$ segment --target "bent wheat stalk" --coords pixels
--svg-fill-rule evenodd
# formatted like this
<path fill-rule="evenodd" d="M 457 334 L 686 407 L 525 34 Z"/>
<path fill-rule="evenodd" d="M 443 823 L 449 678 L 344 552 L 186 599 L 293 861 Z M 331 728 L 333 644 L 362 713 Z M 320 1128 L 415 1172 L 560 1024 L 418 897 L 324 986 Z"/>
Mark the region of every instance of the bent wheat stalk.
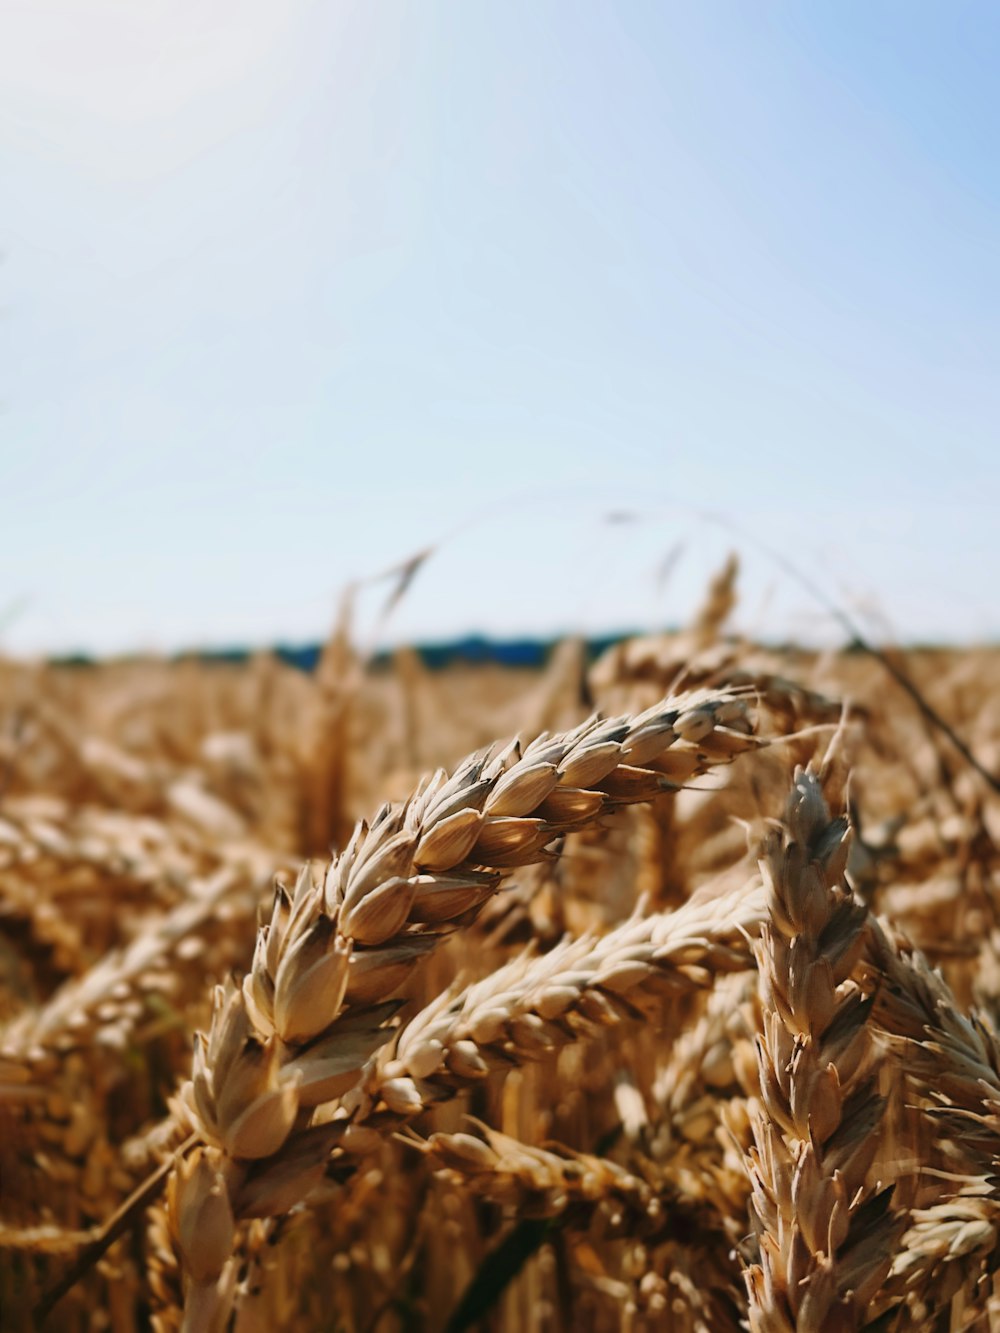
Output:
<path fill-rule="evenodd" d="M 189 1277 L 189 1327 L 216 1328 L 225 1321 L 233 1291 L 232 1241 L 237 1220 L 286 1212 L 319 1181 L 328 1153 L 344 1132 L 345 1121 L 313 1123 L 315 1107 L 340 1099 L 358 1083 L 372 1054 L 391 1036 L 392 994 L 443 936 L 470 922 L 511 869 L 547 858 L 554 838 L 592 824 L 616 806 L 653 799 L 756 745 L 746 700 L 736 693 L 699 691 L 671 698 L 635 718 L 592 719 L 570 732 L 471 756 L 450 777 L 439 771 L 401 806 L 383 806 L 370 825 L 361 823 L 346 848 L 320 877 L 303 870 L 292 894 L 278 887 L 270 920 L 259 931 L 252 969 L 242 984 L 217 988 L 210 1031 L 196 1036 L 194 1071 L 176 1103 L 205 1144 L 176 1171 L 167 1196 L 170 1225 Z"/>

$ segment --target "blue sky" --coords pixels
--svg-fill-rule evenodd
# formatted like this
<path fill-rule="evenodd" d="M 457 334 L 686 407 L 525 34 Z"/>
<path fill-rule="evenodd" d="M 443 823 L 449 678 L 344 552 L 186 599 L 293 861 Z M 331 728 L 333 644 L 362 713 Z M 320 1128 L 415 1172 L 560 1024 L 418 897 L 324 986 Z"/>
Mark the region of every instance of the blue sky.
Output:
<path fill-rule="evenodd" d="M 0 480 L 8 503 L 0 534 L 0 643 L 11 651 L 135 649 L 322 635 L 342 587 L 433 543 L 438 548 L 389 626 L 392 638 L 652 626 L 688 615 L 709 572 L 733 545 L 745 556 L 741 626 L 755 633 L 829 638 L 830 620 L 755 542 L 775 547 L 866 624 L 903 636 L 972 639 L 998 636 L 1000 209 L 1000 13 L 992 3 L 557 3 L 553 0 L 347 4 L 252 0 L 8 0 L 0 26 Z"/>

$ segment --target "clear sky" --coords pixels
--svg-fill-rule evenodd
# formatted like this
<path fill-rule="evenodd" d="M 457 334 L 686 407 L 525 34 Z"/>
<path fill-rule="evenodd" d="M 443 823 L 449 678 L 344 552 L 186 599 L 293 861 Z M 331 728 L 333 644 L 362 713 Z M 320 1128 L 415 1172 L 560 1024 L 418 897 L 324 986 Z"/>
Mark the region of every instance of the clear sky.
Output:
<path fill-rule="evenodd" d="M 745 553 L 744 628 L 809 637 L 829 632 L 822 611 L 752 540 L 774 546 L 850 610 L 905 637 L 983 638 L 1000 636 L 1000 225 L 1000 10 L 993 1 L 854 0 L 573 3 L 568 0 L 280 0 L 4 0 L 0 10 L 0 644 L 9 651 L 129 649 L 312 638 L 326 632 L 340 588 L 434 543 L 437 549 L 392 620 L 392 637 L 426 638 L 475 629 L 501 634 L 651 625 L 687 615 L 708 572 L 733 545 Z"/>

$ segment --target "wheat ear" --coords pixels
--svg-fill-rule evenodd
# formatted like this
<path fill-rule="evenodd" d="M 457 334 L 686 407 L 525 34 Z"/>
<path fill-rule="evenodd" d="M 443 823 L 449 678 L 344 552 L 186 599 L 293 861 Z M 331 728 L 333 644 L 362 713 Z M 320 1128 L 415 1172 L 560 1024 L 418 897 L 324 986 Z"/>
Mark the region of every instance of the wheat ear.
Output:
<path fill-rule="evenodd" d="M 908 1302 L 911 1324 L 918 1327 L 964 1287 L 976 1292 L 1000 1263 L 1000 1196 L 995 1174 L 1000 1156 L 1000 1039 L 982 1015 L 964 1013 L 944 978 L 893 927 L 870 918 L 864 972 L 876 987 L 873 1019 L 889 1038 L 905 1071 L 910 1095 L 950 1169 L 926 1176 L 924 1190 L 933 1181 L 937 1197 L 914 1209 L 890 1274 L 888 1293 Z"/>
<path fill-rule="evenodd" d="M 890 1190 L 871 1190 L 866 1183 L 878 1149 L 883 1102 L 876 1089 L 875 1050 L 868 1022 L 870 1003 L 849 977 L 863 945 L 867 908 L 855 901 L 844 879 L 849 845 L 847 820 L 830 816 L 817 778 L 798 770 L 783 821 L 770 832 L 760 862 L 768 892 L 769 917 L 757 945 L 762 1026 L 757 1042 L 761 1100 L 752 1117 L 755 1145 L 750 1152 L 751 1206 L 760 1255 L 746 1270 L 751 1329 L 760 1333 L 845 1332 L 865 1326 L 867 1306 L 888 1273 L 900 1225 L 889 1213 Z"/>
<path fill-rule="evenodd" d="M 490 1073 L 551 1056 L 567 1044 L 624 1020 L 636 1020 L 661 999 L 711 984 L 719 974 L 751 966 L 751 938 L 758 933 L 765 911 L 764 891 L 756 878 L 744 888 L 716 898 L 691 900 L 672 912 L 636 916 L 603 936 L 564 941 L 542 957 L 520 957 L 455 995 L 446 993 L 426 1007 L 400 1032 L 393 1057 L 381 1062 L 369 1083 L 369 1107 L 358 1118 L 376 1122 L 381 1115 L 410 1116 Z"/>
<path fill-rule="evenodd" d="M 666 1193 L 612 1161 L 589 1154 L 531 1146 L 480 1124 L 481 1137 L 465 1132 L 432 1134 L 426 1141 L 412 1140 L 432 1161 L 437 1170 L 470 1184 L 476 1193 L 494 1202 L 515 1207 L 518 1217 L 555 1217 L 571 1211 L 574 1223 L 606 1236 L 640 1235 L 653 1242 L 681 1223 L 719 1232 L 718 1220 L 710 1206 L 689 1206 L 671 1191 Z"/>
<path fill-rule="evenodd" d="M 216 1319 L 232 1298 L 231 1265 L 225 1252 L 237 1218 L 285 1212 L 314 1186 L 344 1125 L 310 1125 L 315 1107 L 342 1097 L 358 1082 L 371 1055 L 392 1033 L 385 1025 L 397 1007 L 386 999 L 442 936 L 471 921 L 510 869 L 544 859 L 554 838 L 592 824 L 611 808 L 655 797 L 756 745 L 745 699 L 730 693 L 693 692 L 663 702 L 635 718 L 594 719 L 567 733 L 473 755 L 450 777 L 440 771 L 401 806 L 384 806 L 369 826 L 363 823 L 322 877 L 303 871 L 292 895 L 279 886 L 269 922 L 259 931 L 253 966 L 243 985 L 217 988 L 210 1032 L 196 1037 L 193 1079 L 181 1089 L 180 1103 L 208 1148 L 191 1155 L 175 1175 L 168 1198 L 172 1231 L 191 1276 L 190 1307 L 203 1322 Z"/>

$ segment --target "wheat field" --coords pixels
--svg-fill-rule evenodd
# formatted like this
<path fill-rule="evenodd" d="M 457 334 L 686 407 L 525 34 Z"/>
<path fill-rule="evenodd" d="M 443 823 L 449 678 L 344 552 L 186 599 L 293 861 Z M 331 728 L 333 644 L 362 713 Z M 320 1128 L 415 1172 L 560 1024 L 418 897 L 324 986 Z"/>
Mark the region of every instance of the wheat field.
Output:
<path fill-rule="evenodd" d="M 1000 651 L 989 648 L 872 653 L 765 648 L 727 633 L 737 567 L 730 562 L 686 631 L 624 641 L 592 663 L 579 642 L 561 643 L 543 671 L 457 666 L 431 672 L 412 650 L 379 667 L 359 656 L 345 611 L 311 675 L 262 653 L 244 664 L 146 660 L 85 666 L 0 662 L 0 1319 L 5 1330 L 335 1330 L 347 1333 L 480 1329 L 509 1333 L 1000 1329 L 1000 879 Z"/>

